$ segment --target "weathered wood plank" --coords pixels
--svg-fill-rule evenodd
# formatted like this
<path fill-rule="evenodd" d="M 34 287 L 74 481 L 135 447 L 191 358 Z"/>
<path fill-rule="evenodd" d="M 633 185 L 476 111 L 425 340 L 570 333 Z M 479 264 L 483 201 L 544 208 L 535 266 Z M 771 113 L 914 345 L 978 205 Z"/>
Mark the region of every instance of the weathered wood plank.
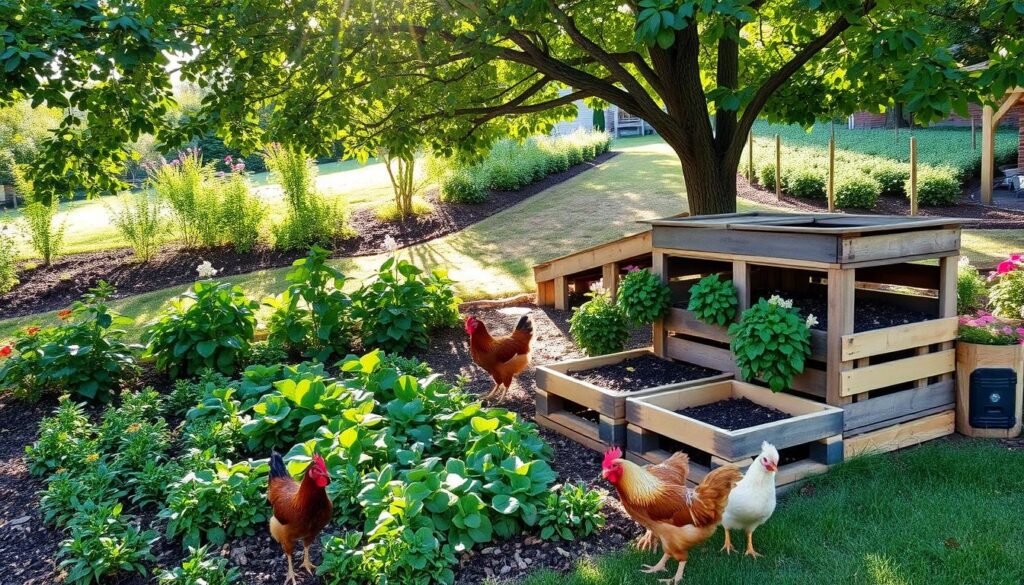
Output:
<path fill-rule="evenodd" d="M 565 276 L 558 276 L 554 278 L 554 304 L 555 308 L 564 311 L 569 309 L 569 298 L 568 281 Z"/>
<path fill-rule="evenodd" d="M 955 388 L 952 380 L 938 382 L 921 388 L 915 388 L 842 406 L 845 413 L 844 422 L 844 432 L 853 432 L 861 428 L 940 407 L 949 407 L 955 403 Z"/>
<path fill-rule="evenodd" d="M 545 281 L 552 280 L 559 276 L 568 276 L 582 271 L 600 267 L 609 262 L 618 262 L 651 253 L 651 232 L 648 230 L 586 249 L 539 264 L 534 267 L 534 275 L 535 281 Z"/>
<path fill-rule="evenodd" d="M 731 229 L 715 230 L 712 238 L 705 229 L 683 229 L 660 226 L 654 226 L 652 241 L 654 248 L 667 248 L 675 250 L 683 255 L 689 251 L 723 254 L 748 254 L 752 251 L 757 251 L 759 256 L 826 263 L 839 263 L 838 250 L 839 238 L 834 235 L 828 235 L 801 233 L 788 233 L 783 237 L 767 237 L 762 233 Z"/>
<path fill-rule="evenodd" d="M 934 353 L 901 359 L 857 369 L 842 371 L 841 376 L 841 396 L 848 397 L 858 393 L 896 385 L 927 377 L 953 372 L 955 368 L 955 350 L 946 350 Z"/>
<path fill-rule="evenodd" d="M 707 252 L 666 248 L 655 248 L 655 251 L 660 251 L 672 257 L 692 259 L 702 259 L 729 262 L 740 260 L 753 264 L 768 266 L 817 270 L 825 270 L 840 267 L 840 264 L 766 256 L 744 254 Z"/>
<path fill-rule="evenodd" d="M 841 242 L 840 263 L 859 262 L 886 259 L 892 259 L 923 254 L 936 254 L 959 250 L 960 244 L 960 228 L 932 229 L 913 232 L 903 232 L 895 234 L 885 234 L 845 238 Z"/>
<path fill-rule="evenodd" d="M 671 308 L 664 321 L 664 326 L 667 332 L 677 332 L 704 338 L 727 344 L 730 340 L 726 326 L 710 325 L 697 319 L 692 311 L 678 308 Z"/>
<path fill-rule="evenodd" d="M 859 268 L 856 273 L 856 282 L 896 285 L 927 289 L 939 289 L 939 271 L 938 266 L 922 264 L 904 263 Z"/>
<path fill-rule="evenodd" d="M 954 415 L 953 411 L 949 411 L 893 426 L 876 431 L 844 439 L 844 458 L 850 458 L 861 454 L 885 452 L 907 447 L 954 433 Z"/>
<path fill-rule="evenodd" d="M 653 324 L 653 329 L 652 333 L 653 339 L 653 350 L 655 354 L 660 357 L 666 357 L 666 339 L 667 333 L 664 324 L 664 318 L 658 318 Z M 662 283 L 667 283 L 669 279 L 667 257 L 662 251 L 654 250 L 652 253 L 652 264 L 651 271 L 655 274 L 660 275 Z"/>
<path fill-rule="evenodd" d="M 826 403 L 837 406 L 850 402 L 841 392 L 843 371 L 852 367 L 852 364 L 843 362 L 840 350 L 843 336 L 853 333 L 854 328 L 855 274 L 854 270 L 833 269 L 828 271 L 828 317 L 829 329 L 827 333 L 826 392 Z"/>
<path fill-rule="evenodd" d="M 617 298 L 617 292 L 619 281 L 619 268 L 617 262 L 610 262 L 602 266 L 602 283 L 604 288 L 606 289 L 613 299 Z"/>
<path fill-rule="evenodd" d="M 673 336 L 666 336 L 666 355 L 671 358 L 695 364 L 700 366 L 734 374 L 738 371 L 733 354 L 727 349 L 717 347 Z"/>
<path fill-rule="evenodd" d="M 841 359 L 845 361 L 874 356 L 937 343 L 955 340 L 957 335 L 958 321 L 957 316 L 851 334 L 842 336 L 842 348 Z"/>
<path fill-rule="evenodd" d="M 604 452 L 608 447 L 595 438 L 578 432 L 555 421 L 545 416 L 539 415 L 534 419 L 538 425 L 563 435 L 587 447 L 600 453 Z"/>

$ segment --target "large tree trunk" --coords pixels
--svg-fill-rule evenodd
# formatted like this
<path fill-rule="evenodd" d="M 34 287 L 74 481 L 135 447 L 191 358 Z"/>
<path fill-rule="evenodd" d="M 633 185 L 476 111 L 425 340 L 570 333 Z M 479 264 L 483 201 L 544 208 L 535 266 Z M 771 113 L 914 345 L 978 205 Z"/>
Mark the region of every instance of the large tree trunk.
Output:
<path fill-rule="evenodd" d="M 728 213 L 734 213 L 737 209 L 737 193 L 736 168 L 725 168 L 720 164 L 711 166 L 688 169 L 684 162 L 683 170 L 690 215 L 706 215 Z"/>

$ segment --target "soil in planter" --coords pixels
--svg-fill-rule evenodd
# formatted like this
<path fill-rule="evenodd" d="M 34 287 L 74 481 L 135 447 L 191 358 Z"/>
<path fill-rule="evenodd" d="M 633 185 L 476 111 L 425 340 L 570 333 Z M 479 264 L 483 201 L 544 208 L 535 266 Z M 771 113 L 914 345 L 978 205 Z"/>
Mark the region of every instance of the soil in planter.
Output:
<path fill-rule="evenodd" d="M 679 414 L 723 429 L 732 431 L 787 419 L 790 415 L 773 408 L 762 406 L 746 398 L 731 398 L 707 404 L 690 407 L 675 411 Z"/>
<path fill-rule="evenodd" d="M 935 318 L 932 315 L 898 306 L 876 301 L 857 299 L 855 303 L 854 322 L 854 332 L 862 332 L 920 322 Z M 777 294 L 785 298 L 793 300 L 794 306 L 803 316 L 814 315 L 819 322 L 813 329 L 827 331 L 828 325 L 828 302 L 826 298 L 813 296 L 805 297 L 796 297 L 777 291 L 770 294 Z"/>
<path fill-rule="evenodd" d="M 569 376 L 605 388 L 616 391 L 637 391 L 664 385 L 680 383 L 718 375 L 722 372 L 688 363 L 662 359 L 651 355 L 628 359 L 618 363 L 580 371 L 568 371 Z"/>

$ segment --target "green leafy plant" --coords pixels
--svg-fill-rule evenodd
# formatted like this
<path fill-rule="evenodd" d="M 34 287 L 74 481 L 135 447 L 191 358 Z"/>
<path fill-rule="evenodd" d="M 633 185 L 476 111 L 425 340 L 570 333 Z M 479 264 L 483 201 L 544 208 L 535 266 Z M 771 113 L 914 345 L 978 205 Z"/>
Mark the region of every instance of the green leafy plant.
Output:
<path fill-rule="evenodd" d="M 32 182 L 25 178 L 22 170 L 19 165 L 15 170 L 15 186 L 17 194 L 24 199 L 26 203 L 22 210 L 22 224 L 29 237 L 29 242 L 32 248 L 42 259 L 44 265 L 49 266 L 56 257 L 63 252 L 66 221 L 55 223 L 59 204 L 58 197 L 51 198 L 48 202 L 36 196 Z"/>
<path fill-rule="evenodd" d="M 801 168 L 792 172 L 788 172 L 785 179 L 789 194 L 795 197 L 806 198 L 824 198 L 826 195 L 826 183 L 825 178 L 820 172 L 806 168 Z"/>
<path fill-rule="evenodd" d="M 71 470 L 60 471 L 47 478 L 47 487 L 40 497 L 40 509 L 43 513 L 44 522 L 59 527 L 66 526 L 84 507 L 85 503 L 90 501 L 96 505 L 112 507 L 127 493 L 120 485 L 123 478 L 117 471 L 101 460 L 94 463 L 84 465 Z"/>
<path fill-rule="evenodd" d="M 209 281 L 199 281 L 181 297 L 171 301 L 170 309 L 146 327 L 143 333 L 143 340 L 146 345 L 145 355 L 153 357 L 158 368 L 169 372 L 175 378 L 181 373 L 193 376 L 205 369 L 213 369 L 228 374 L 233 373 L 237 368 L 239 356 L 247 350 L 255 334 L 255 312 L 260 303 L 248 299 L 241 287 Z"/>
<path fill-rule="evenodd" d="M 989 291 L 990 304 L 996 316 L 1007 319 L 1019 319 L 1024 317 L 1024 270 L 1017 269 L 997 276 Z"/>
<path fill-rule="evenodd" d="M 99 443 L 94 436 L 94 429 L 85 413 L 83 404 L 75 403 L 65 395 L 60 400 L 53 416 L 43 418 L 40 423 L 38 437 L 34 443 L 26 447 L 26 461 L 32 474 L 41 475 L 60 469 L 75 469 L 92 457 L 94 461 L 98 456 Z"/>
<path fill-rule="evenodd" d="M 122 382 L 138 372 L 135 353 L 139 347 L 122 342 L 125 331 L 111 327 L 132 322 L 111 310 L 106 303 L 115 290 L 101 280 L 99 285 L 92 289 L 70 308 L 59 313 L 62 323 L 58 326 L 42 328 L 30 327 L 16 336 L 13 346 L 19 355 L 7 359 L 0 367 L 0 388 L 24 392 L 30 389 L 54 389 L 105 402 L 110 399 L 112 391 Z"/>
<path fill-rule="evenodd" d="M 917 184 L 917 196 L 920 204 L 926 206 L 944 206 L 955 205 L 961 198 L 960 180 L 952 169 L 944 167 L 923 167 L 918 171 Z M 909 195 L 910 191 L 909 178 L 905 187 L 905 192 Z"/>
<path fill-rule="evenodd" d="M 605 518 L 601 512 L 606 494 L 597 490 L 588 490 L 584 484 L 573 485 L 568 484 L 548 494 L 544 503 L 538 510 L 538 525 L 541 539 L 570 540 L 580 537 L 585 537 L 604 526 Z"/>
<path fill-rule="evenodd" d="M 758 174 L 758 182 L 766 189 L 773 191 L 776 189 L 776 167 L 774 162 L 768 162 L 759 167 Z M 781 179 L 782 187 L 782 191 L 788 191 L 786 177 L 784 174 Z"/>
<path fill-rule="evenodd" d="M 189 556 L 182 561 L 181 565 L 172 569 L 167 569 L 158 575 L 157 579 L 158 585 L 228 585 L 239 580 L 241 576 L 237 568 L 229 567 L 227 559 L 214 554 L 209 550 L 209 546 L 189 549 Z"/>
<path fill-rule="evenodd" d="M 348 234 L 346 215 L 336 202 L 328 202 L 316 189 L 316 166 L 302 150 L 283 147 L 278 144 L 271 144 L 264 156 L 273 178 L 282 185 L 287 206 L 287 214 L 282 222 L 274 226 L 275 242 L 276 247 L 287 250 L 302 249 L 313 245 L 330 246 L 335 239 Z"/>
<path fill-rule="evenodd" d="M 881 192 L 881 185 L 870 176 L 856 173 L 840 176 L 837 181 L 834 194 L 836 206 L 845 209 L 871 209 L 875 207 Z"/>
<path fill-rule="evenodd" d="M 136 259 L 141 262 L 148 262 L 159 251 L 166 228 L 164 216 L 164 201 L 158 197 L 153 197 L 146 193 L 137 193 L 122 196 L 119 208 L 107 208 L 111 223 L 132 248 Z"/>
<path fill-rule="evenodd" d="M 617 303 L 632 322 L 641 325 L 649 325 L 666 314 L 671 306 L 671 291 L 659 276 L 647 270 L 635 269 L 629 271 L 621 280 L 618 291 Z"/>
<path fill-rule="evenodd" d="M 792 302 L 773 296 L 770 300 L 761 299 L 755 305 L 743 312 L 739 322 L 729 326 L 730 346 L 744 380 L 759 379 L 767 383 L 772 391 L 779 392 L 789 387 L 795 375 L 803 372 L 806 360 L 811 352 L 809 323 L 813 322 L 811 315 L 805 320 L 792 306 Z"/>
<path fill-rule="evenodd" d="M 480 172 L 476 172 L 463 168 L 458 168 L 445 175 L 440 181 L 440 197 L 441 201 L 452 203 L 475 204 L 482 203 L 487 200 L 488 194 L 485 183 Z"/>
<path fill-rule="evenodd" d="M 128 491 L 131 495 L 131 502 L 141 507 L 154 506 L 159 508 L 163 506 L 171 486 L 187 472 L 184 466 L 175 460 L 163 461 L 150 460 L 145 462 L 141 468 L 134 472 L 130 472 L 126 483 Z"/>
<path fill-rule="evenodd" d="M 16 247 L 16 243 L 10 229 L 5 225 L 0 225 L 0 295 L 5 294 L 20 282 L 17 275 Z"/>
<path fill-rule="evenodd" d="M 209 247 L 218 245 L 222 239 L 220 208 L 220 192 L 214 179 L 213 165 L 204 165 L 199 148 L 191 148 L 179 153 L 178 157 L 168 163 L 161 163 L 152 168 L 149 177 L 149 184 L 160 200 L 166 202 L 176 227 L 177 235 L 186 247 Z"/>
<path fill-rule="evenodd" d="M 340 356 L 347 353 L 355 326 L 352 321 L 351 310 L 352 300 L 342 289 L 347 279 L 341 271 L 326 263 L 330 252 L 313 246 L 306 257 L 295 261 L 286 276 L 289 286 L 280 296 L 268 300 L 268 304 L 275 309 L 268 322 L 268 341 L 285 348 L 294 354 L 302 354 L 324 362 L 333 355 Z"/>
<path fill-rule="evenodd" d="M 622 308 L 615 304 L 605 292 L 599 291 L 587 294 L 592 299 L 575 308 L 570 319 L 570 332 L 576 344 L 589 356 L 602 355 L 622 351 L 629 336 L 629 320 Z"/>
<path fill-rule="evenodd" d="M 712 274 L 703 278 L 689 289 L 690 299 L 687 308 L 701 321 L 709 324 L 723 326 L 730 322 L 735 316 L 738 304 L 737 292 L 731 280 L 722 280 L 718 274 Z"/>
<path fill-rule="evenodd" d="M 962 315 L 977 311 L 985 306 L 985 298 L 988 292 L 987 282 L 984 277 L 980 275 L 976 268 L 972 266 L 963 258 L 958 266 L 957 285 L 957 312 Z"/>
<path fill-rule="evenodd" d="M 222 227 L 222 237 L 233 245 L 236 252 L 245 253 L 252 251 L 261 238 L 261 228 L 267 216 L 267 206 L 251 192 L 250 181 L 241 168 L 224 176 L 220 181 L 219 186 L 223 192 L 219 212 L 219 221 Z"/>
<path fill-rule="evenodd" d="M 873 163 L 870 173 L 873 178 L 879 183 L 882 194 L 893 195 L 904 195 L 905 184 L 909 179 L 910 171 L 908 165 L 890 160 L 883 160 Z"/>
<path fill-rule="evenodd" d="M 67 572 L 64 582 L 76 584 L 102 583 L 105 577 L 120 572 L 131 572 L 147 575 L 147 570 L 144 563 L 157 560 L 151 551 L 151 545 L 158 538 L 154 531 L 141 531 L 130 523 L 128 518 L 122 515 L 122 505 L 118 503 L 111 506 L 87 501 L 69 522 L 70 537 L 60 543 L 58 556 L 61 560 L 58 567 Z"/>

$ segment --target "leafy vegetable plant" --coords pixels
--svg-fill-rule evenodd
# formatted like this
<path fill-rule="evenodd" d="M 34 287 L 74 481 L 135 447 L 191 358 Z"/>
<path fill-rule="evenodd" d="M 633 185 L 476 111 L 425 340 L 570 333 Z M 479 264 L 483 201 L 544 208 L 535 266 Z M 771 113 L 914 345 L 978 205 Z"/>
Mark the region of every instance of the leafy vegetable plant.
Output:
<path fill-rule="evenodd" d="M 792 306 L 792 302 L 773 296 L 770 300 L 760 299 L 757 304 L 743 312 L 740 321 L 729 326 L 730 346 L 744 380 L 758 378 L 767 383 L 772 391 L 779 392 L 789 387 L 794 376 L 804 370 L 806 360 L 811 352 L 809 323 L 812 316 L 805 320 Z"/>
<path fill-rule="evenodd" d="M 77 584 L 102 583 L 106 576 L 123 571 L 147 575 L 146 563 L 157 560 L 151 551 L 151 545 L 158 538 L 154 531 L 141 531 L 130 523 L 128 518 L 122 515 L 122 507 L 120 503 L 109 506 L 87 501 L 69 523 L 70 537 L 60 543 L 58 556 L 61 560 L 59 567 L 68 572 L 63 582 Z"/>
<path fill-rule="evenodd" d="M 635 269 L 630 271 L 623 277 L 619 286 L 617 302 L 630 320 L 637 324 L 644 325 L 649 325 L 666 314 L 671 306 L 671 291 L 659 276 L 647 270 Z"/>
<path fill-rule="evenodd" d="M 541 539 L 572 540 L 578 537 L 585 537 L 604 525 L 605 520 L 601 512 L 606 494 L 596 490 L 588 490 L 584 484 L 573 485 L 569 484 L 549 493 L 543 505 L 539 507 L 538 524 Z"/>
<path fill-rule="evenodd" d="M 197 548 L 190 549 L 189 556 L 185 558 L 180 566 L 165 570 L 157 576 L 157 585 L 228 585 L 239 580 L 241 576 L 237 568 L 229 567 L 227 559 L 211 552 L 208 545 Z"/>
<path fill-rule="evenodd" d="M 687 308 L 701 321 L 709 324 L 723 326 L 730 322 L 735 316 L 738 303 L 737 292 L 731 280 L 722 280 L 718 274 L 712 274 L 703 278 L 689 289 L 690 299 Z"/>
<path fill-rule="evenodd" d="M 592 299 L 575 309 L 570 319 L 570 332 L 576 344 L 589 356 L 602 355 L 622 351 L 629 336 L 629 320 L 622 308 L 615 304 L 606 293 L 600 291 L 587 294 Z"/>

